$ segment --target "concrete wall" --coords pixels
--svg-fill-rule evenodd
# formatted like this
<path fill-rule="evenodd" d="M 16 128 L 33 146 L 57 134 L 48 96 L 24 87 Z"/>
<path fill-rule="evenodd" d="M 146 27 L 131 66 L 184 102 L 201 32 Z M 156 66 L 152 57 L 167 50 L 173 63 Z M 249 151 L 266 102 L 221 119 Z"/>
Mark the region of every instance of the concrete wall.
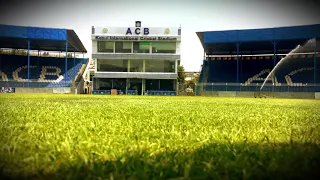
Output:
<path fill-rule="evenodd" d="M 279 98 L 288 98 L 305 99 L 314 99 L 315 97 L 315 93 L 313 92 L 262 92 L 261 94 L 257 93 L 256 92 L 256 96 L 260 96 L 259 95 L 268 97 Z"/>
<path fill-rule="evenodd" d="M 51 94 L 53 93 L 53 89 L 51 88 L 16 88 L 16 93 L 42 93 Z"/>
<path fill-rule="evenodd" d="M 219 97 L 236 97 L 236 92 L 234 91 L 219 91 L 218 94 L 219 92 Z"/>
<path fill-rule="evenodd" d="M 238 97 L 248 97 L 253 98 L 254 96 L 254 92 L 237 92 L 236 95 Z"/>
<path fill-rule="evenodd" d="M 217 91 L 203 91 L 202 93 L 201 91 L 201 96 L 211 96 L 218 97 L 219 96 L 219 92 Z"/>
<path fill-rule="evenodd" d="M 29 93 L 46 94 L 50 94 L 57 93 L 62 94 L 60 93 L 67 94 L 71 93 L 71 89 L 69 88 L 16 88 L 16 93 Z"/>
<path fill-rule="evenodd" d="M 223 97 L 239 97 L 258 98 L 262 97 L 269 98 L 283 98 L 302 99 L 320 99 L 320 92 L 315 92 L 317 93 L 311 92 L 260 92 L 246 92 L 226 91 L 203 91 L 202 93 L 201 91 L 201 96 L 211 96 L 218 97 L 216 96 Z"/>
<path fill-rule="evenodd" d="M 53 93 L 56 94 L 70 94 L 71 92 L 71 88 L 53 88 Z"/>

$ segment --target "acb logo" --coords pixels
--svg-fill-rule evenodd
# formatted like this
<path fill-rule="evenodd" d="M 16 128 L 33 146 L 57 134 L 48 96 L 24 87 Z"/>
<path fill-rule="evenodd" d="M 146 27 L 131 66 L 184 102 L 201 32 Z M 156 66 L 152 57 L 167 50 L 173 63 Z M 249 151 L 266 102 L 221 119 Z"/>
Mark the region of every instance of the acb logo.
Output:
<path fill-rule="evenodd" d="M 136 27 L 134 31 L 136 35 L 139 35 L 141 32 L 141 28 L 138 27 L 137 29 Z M 149 33 L 149 28 L 143 28 L 143 33 L 144 35 L 148 35 Z M 131 36 L 132 34 L 131 28 L 128 28 L 126 32 L 126 35 L 130 34 Z"/>

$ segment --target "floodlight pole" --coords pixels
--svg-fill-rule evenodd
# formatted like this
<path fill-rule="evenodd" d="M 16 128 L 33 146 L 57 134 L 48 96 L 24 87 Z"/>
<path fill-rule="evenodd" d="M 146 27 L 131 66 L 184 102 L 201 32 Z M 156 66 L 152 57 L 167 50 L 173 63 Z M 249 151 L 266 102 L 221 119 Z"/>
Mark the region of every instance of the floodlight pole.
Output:
<path fill-rule="evenodd" d="M 30 42 L 29 38 L 27 42 L 28 46 L 27 56 L 28 62 L 28 89 L 30 86 Z"/>

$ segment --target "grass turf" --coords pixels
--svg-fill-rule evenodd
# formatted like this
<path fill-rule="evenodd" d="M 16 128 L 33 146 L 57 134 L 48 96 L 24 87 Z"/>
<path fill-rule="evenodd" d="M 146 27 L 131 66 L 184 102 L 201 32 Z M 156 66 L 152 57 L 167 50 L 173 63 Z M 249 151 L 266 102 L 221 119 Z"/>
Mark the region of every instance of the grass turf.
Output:
<path fill-rule="evenodd" d="M 43 95 L 0 94 L 0 145 L 0 177 L 18 179 L 147 179 L 296 179 L 311 179 L 320 175 L 317 171 L 320 167 L 320 101 L 312 100 L 226 98 L 198 97 L 144 97 L 120 96 Z"/>

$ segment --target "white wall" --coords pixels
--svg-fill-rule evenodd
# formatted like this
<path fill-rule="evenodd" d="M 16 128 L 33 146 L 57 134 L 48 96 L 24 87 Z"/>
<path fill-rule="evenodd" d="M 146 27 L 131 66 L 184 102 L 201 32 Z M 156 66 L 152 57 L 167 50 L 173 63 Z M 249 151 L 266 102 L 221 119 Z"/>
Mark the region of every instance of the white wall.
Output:
<path fill-rule="evenodd" d="M 97 46 L 97 41 L 92 41 L 92 53 L 94 54 L 98 52 L 97 49 L 98 49 Z"/>
<path fill-rule="evenodd" d="M 176 54 L 180 54 L 181 52 L 181 42 L 176 42 Z"/>

